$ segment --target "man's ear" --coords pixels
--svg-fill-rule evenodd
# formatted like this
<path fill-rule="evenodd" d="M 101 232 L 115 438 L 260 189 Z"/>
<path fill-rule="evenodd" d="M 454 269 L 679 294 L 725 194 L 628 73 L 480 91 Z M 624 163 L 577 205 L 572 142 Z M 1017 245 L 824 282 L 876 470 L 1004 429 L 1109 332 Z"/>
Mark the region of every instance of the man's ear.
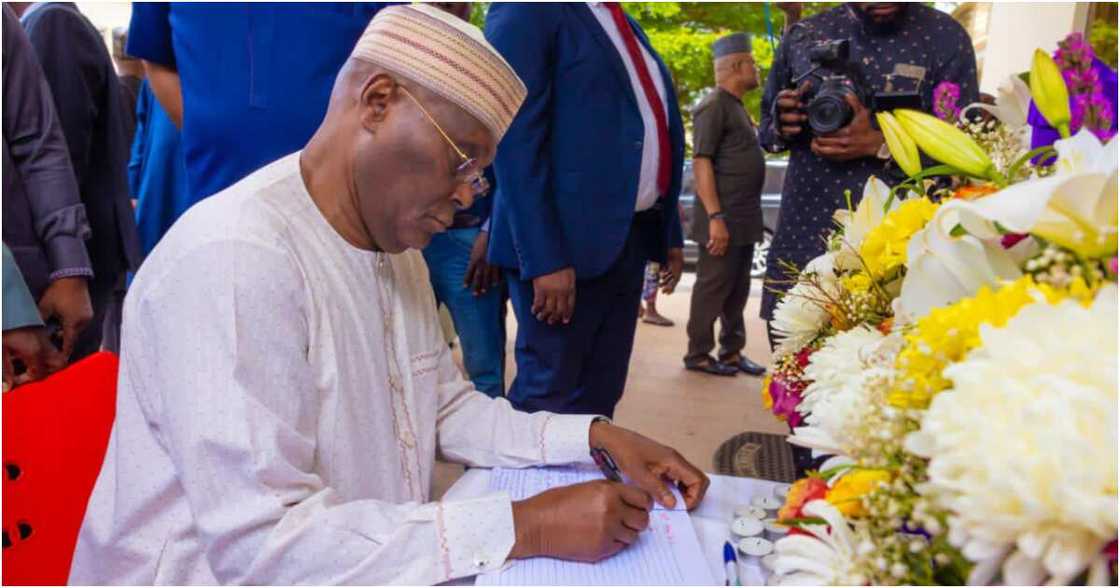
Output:
<path fill-rule="evenodd" d="M 377 126 L 383 122 L 387 116 L 392 103 L 396 98 L 399 88 L 397 82 L 389 75 L 385 73 L 379 73 L 368 78 L 362 88 L 359 100 L 361 112 L 360 119 L 363 127 L 367 130 L 373 132 Z"/>

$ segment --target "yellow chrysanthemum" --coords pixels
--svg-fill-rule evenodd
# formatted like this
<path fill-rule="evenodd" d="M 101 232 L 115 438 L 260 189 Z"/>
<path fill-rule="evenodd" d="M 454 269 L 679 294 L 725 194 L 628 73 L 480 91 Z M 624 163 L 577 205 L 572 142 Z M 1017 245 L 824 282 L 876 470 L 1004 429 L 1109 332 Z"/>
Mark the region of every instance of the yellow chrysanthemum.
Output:
<path fill-rule="evenodd" d="M 1036 283 L 1029 274 L 994 291 L 986 287 L 970 298 L 963 299 L 952 305 L 935 309 L 916 323 L 915 327 L 906 337 L 906 343 L 897 360 L 898 380 L 887 399 L 891 405 L 903 408 L 926 408 L 935 394 L 949 387 L 950 383 L 942 374 L 944 368 L 963 359 L 969 352 L 980 344 L 980 326 L 985 323 L 1000 328 L 1024 306 L 1042 300 L 1053 304 L 1067 297 L 1088 305 L 1096 291 L 1079 278 L 1069 288 L 1058 290 L 1046 284 Z"/>
<path fill-rule="evenodd" d="M 938 205 L 925 198 L 913 198 L 905 201 L 896 209 L 887 215 L 880 224 L 869 232 L 860 248 L 860 253 L 873 279 L 880 279 L 887 276 L 896 269 L 907 263 L 907 248 L 910 238 L 924 227 L 933 217 Z"/>
<path fill-rule="evenodd" d="M 863 517 L 866 513 L 860 498 L 877 489 L 883 484 L 889 483 L 891 479 L 890 473 L 884 470 L 872 469 L 856 469 L 840 478 L 828 491 L 825 499 L 848 518 Z"/>
<path fill-rule="evenodd" d="M 861 293 L 868 292 L 872 286 L 872 282 L 869 276 L 863 272 L 858 272 L 846 276 L 841 279 L 841 283 L 844 290 L 854 293 Z"/>

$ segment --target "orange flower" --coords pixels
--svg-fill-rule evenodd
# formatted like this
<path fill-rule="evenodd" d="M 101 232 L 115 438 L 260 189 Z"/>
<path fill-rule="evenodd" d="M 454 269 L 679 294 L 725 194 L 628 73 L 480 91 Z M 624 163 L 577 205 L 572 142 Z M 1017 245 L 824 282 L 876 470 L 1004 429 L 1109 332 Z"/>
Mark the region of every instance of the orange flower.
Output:
<path fill-rule="evenodd" d="M 769 390 L 772 378 L 772 375 L 767 374 L 762 382 L 761 389 L 762 403 L 765 409 L 769 410 L 772 409 L 773 404 L 773 400 Z"/>
<path fill-rule="evenodd" d="M 999 187 L 991 183 L 984 183 L 980 184 L 966 184 L 958 188 L 953 194 L 953 198 L 957 198 L 967 200 L 975 200 L 987 195 L 998 191 Z"/>
<path fill-rule="evenodd" d="M 810 501 L 818 499 L 824 499 L 829 490 L 826 482 L 822 478 L 810 476 L 796 481 L 788 492 L 785 505 L 779 511 L 778 520 L 786 520 L 800 518 L 802 507 Z"/>
<path fill-rule="evenodd" d="M 881 333 L 885 336 L 889 336 L 893 327 L 894 317 L 886 317 L 877 327 L 880 333 Z"/>

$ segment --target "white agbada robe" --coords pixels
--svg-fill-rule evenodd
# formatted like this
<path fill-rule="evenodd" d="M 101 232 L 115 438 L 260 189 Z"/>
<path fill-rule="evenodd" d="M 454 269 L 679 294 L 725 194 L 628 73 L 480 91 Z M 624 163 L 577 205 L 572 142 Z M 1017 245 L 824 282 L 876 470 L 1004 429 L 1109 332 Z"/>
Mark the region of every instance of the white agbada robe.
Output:
<path fill-rule="evenodd" d="M 360 250 L 345 242 L 323 218 L 303 185 L 296 152 L 188 210 L 145 262 L 125 302 L 116 421 L 105 461 L 86 513 L 71 570 L 70 584 L 331 584 L 436 583 L 501 567 L 515 539 L 509 498 L 504 492 L 464 501 L 428 502 L 435 455 L 477 466 L 527 466 L 588 461 L 588 432 L 592 417 L 517 413 L 507 401 L 479 394 L 457 371 L 441 333 L 427 271 L 419 251 L 393 255 Z"/>

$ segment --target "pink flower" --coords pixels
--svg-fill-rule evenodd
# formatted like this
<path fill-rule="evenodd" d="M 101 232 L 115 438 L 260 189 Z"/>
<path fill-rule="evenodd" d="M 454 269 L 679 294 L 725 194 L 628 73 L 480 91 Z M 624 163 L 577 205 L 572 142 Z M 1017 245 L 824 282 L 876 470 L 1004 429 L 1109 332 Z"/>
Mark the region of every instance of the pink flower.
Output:
<path fill-rule="evenodd" d="M 960 96 L 960 87 L 955 83 L 948 81 L 943 81 L 936 86 L 933 93 L 934 99 L 934 112 L 937 117 L 947 122 L 955 122 L 959 115 L 960 109 L 958 103 Z"/>
<path fill-rule="evenodd" d="M 1118 257 L 1114 257 L 1107 261 L 1107 267 L 1110 273 L 1114 276 L 1120 273 L 1120 268 L 1118 268 Z"/>
<path fill-rule="evenodd" d="M 1008 233 L 1001 238 L 1001 246 L 1005 249 L 1009 249 L 1013 247 L 1024 239 L 1028 237 L 1028 234 Z"/>
<path fill-rule="evenodd" d="M 773 402 L 772 413 L 786 421 L 793 427 L 800 426 L 802 415 L 796 410 L 802 400 L 801 392 L 804 388 L 804 384 L 790 384 L 783 378 L 779 376 L 773 378 L 770 383 L 769 392 Z"/>

